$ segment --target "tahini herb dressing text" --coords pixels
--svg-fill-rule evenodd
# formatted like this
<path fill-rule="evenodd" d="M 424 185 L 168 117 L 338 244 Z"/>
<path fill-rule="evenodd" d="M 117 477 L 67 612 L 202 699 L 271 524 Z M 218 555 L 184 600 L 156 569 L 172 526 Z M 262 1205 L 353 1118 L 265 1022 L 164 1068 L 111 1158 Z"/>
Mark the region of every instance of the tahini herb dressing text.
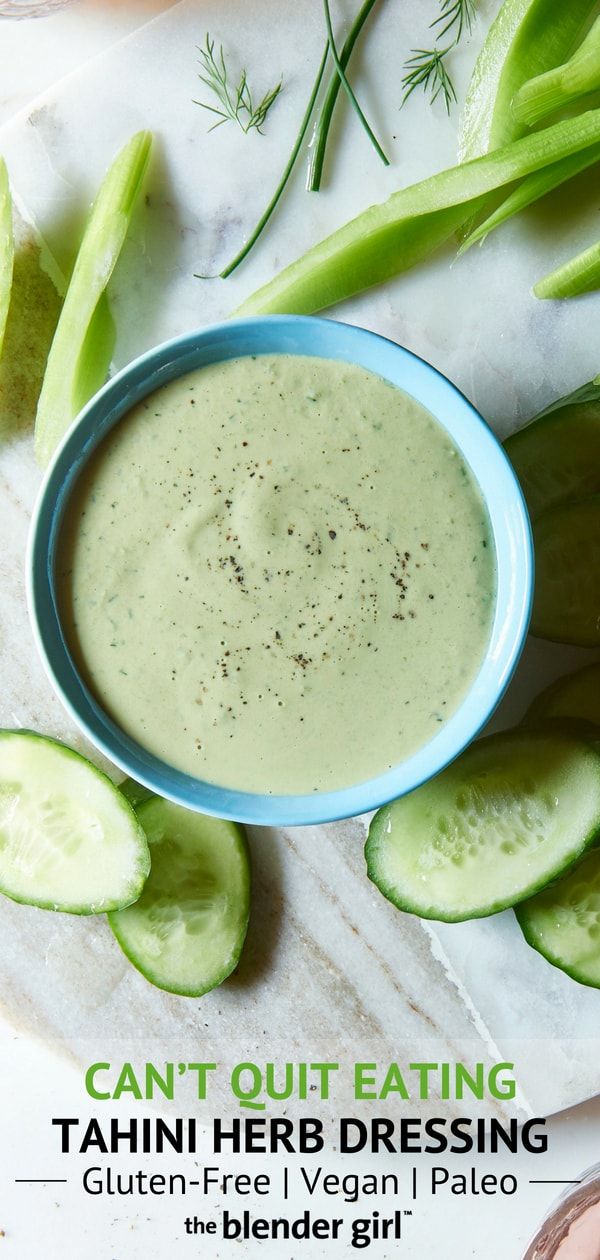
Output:
<path fill-rule="evenodd" d="M 108 714 L 137 741 L 170 764 L 208 780 L 245 790 L 284 793 L 340 788 L 383 772 L 422 746 L 454 711 L 478 669 L 491 629 L 495 588 L 494 554 L 486 511 L 468 471 L 446 433 L 419 404 L 375 375 L 348 364 L 296 356 L 244 357 L 199 370 L 162 387 L 129 412 L 95 454 L 80 480 L 65 523 L 59 564 L 65 629 L 78 664 Z"/>

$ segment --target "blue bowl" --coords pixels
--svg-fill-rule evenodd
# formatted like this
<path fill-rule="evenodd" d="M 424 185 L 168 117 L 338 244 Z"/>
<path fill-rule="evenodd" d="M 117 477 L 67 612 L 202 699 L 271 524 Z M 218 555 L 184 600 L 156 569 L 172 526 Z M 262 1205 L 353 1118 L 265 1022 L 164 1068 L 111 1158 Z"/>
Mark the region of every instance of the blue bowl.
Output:
<path fill-rule="evenodd" d="M 44 479 L 32 523 L 27 569 L 29 610 L 36 642 L 47 672 L 61 700 L 81 730 L 106 757 L 150 790 L 192 809 L 255 824 L 290 825 L 318 823 L 363 813 L 408 792 L 434 775 L 462 751 L 489 718 L 511 678 L 527 632 L 532 599 L 533 561 L 530 524 L 521 491 L 506 455 L 485 422 L 461 393 L 430 365 L 398 345 L 363 329 L 324 319 L 278 316 L 233 321 L 186 334 L 143 355 L 111 380 L 83 410 L 63 440 Z M 421 402 L 447 430 L 474 475 L 488 509 L 498 565 L 496 604 L 490 641 L 480 669 L 460 707 L 433 738 L 405 761 L 378 777 L 339 790 L 303 795 L 273 795 L 243 792 L 201 781 L 162 762 L 129 737 L 105 714 L 81 678 L 68 649 L 59 618 L 54 573 L 57 544 L 66 504 L 85 462 L 116 422 L 139 400 L 171 379 L 203 365 L 244 355 L 263 353 L 301 354 L 354 363 L 385 378 Z"/>

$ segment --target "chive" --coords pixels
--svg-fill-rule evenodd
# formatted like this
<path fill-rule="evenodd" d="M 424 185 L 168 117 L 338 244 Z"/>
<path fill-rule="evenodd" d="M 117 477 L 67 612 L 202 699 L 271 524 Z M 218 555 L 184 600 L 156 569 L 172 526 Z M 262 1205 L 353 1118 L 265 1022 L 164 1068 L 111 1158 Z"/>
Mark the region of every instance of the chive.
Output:
<path fill-rule="evenodd" d="M 306 108 L 296 140 L 279 182 L 271 199 L 251 234 L 240 250 L 235 256 L 218 275 L 223 279 L 228 277 L 241 264 L 259 238 L 270 219 L 284 191 L 293 169 L 301 147 L 313 110 L 320 88 L 329 53 L 328 43 L 324 50 L 321 61 Z M 210 277 L 196 273 L 195 278 L 206 279 Z"/>
<path fill-rule="evenodd" d="M 340 76 L 337 71 L 332 74 L 319 116 L 313 138 L 308 174 L 307 187 L 308 191 L 318 191 L 321 186 L 324 161 L 330 126 L 341 86 Z M 377 0 L 365 0 L 354 20 L 342 49 L 339 54 L 339 59 L 344 70 L 348 64 L 357 39 Z"/>
<path fill-rule="evenodd" d="M 105 290 L 122 248 L 149 159 L 152 140 L 151 133 L 146 131 L 135 134 L 117 156 L 105 178 L 90 212 L 48 358 L 37 410 L 35 433 L 35 447 L 37 460 L 45 466 L 76 414 L 106 379 L 114 344 L 114 326 L 108 305 Z"/>
<path fill-rule="evenodd" d="M 513 115 L 518 122 L 530 127 L 550 113 L 564 108 L 579 97 L 600 88 L 600 18 L 598 18 L 578 49 L 567 62 L 529 80 L 516 92 L 512 104 Z"/>
<path fill-rule="evenodd" d="M 332 25 L 329 0 L 323 0 L 329 47 L 341 84 L 348 98 L 373 146 L 384 164 L 389 166 L 389 160 L 386 155 L 368 122 L 363 112 L 352 88 L 347 78 L 336 47 Z"/>
<path fill-rule="evenodd" d="M 587 21 L 594 17 L 597 10 L 597 0 L 505 0 L 489 31 L 473 72 L 464 108 L 459 141 L 459 154 L 462 161 L 469 160 L 514 140 L 523 134 L 523 126 L 512 112 L 512 100 L 519 88 L 532 77 L 552 68 L 570 56 L 579 39 Z"/>
<path fill-rule="evenodd" d="M 14 260 L 14 246 L 12 216 L 12 203 L 6 166 L 4 160 L 0 158 L 0 352 L 3 343 L 11 296 Z"/>
<path fill-rule="evenodd" d="M 600 240 L 562 265 L 539 281 L 534 287 L 533 292 L 540 299 L 559 299 L 575 297 L 587 292 L 595 291 L 600 288 Z"/>
<path fill-rule="evenodd" d="M 243 303 L 237 314 L 288 313 L 308 313 L 321 310 L 410 268 L 447 240 L 472 212 L 480 210 L 488 194 L 587 147 L 600 145 L 600 110 L 594 110 L 524 138 L 479 159 L 449 169 L 392 195 L 384 204 L 372 206 L 305 254 Z"/>
<path fill-rule="evenodd" d="M 494 211 L 465 238 L 458 252 L 460 256 L 475 243 L 484 239 L 489 233 L 525 208 L 600 160 L 600 145 L 594 145 L 585 149 L 533 173 L 524 179 Z"/>

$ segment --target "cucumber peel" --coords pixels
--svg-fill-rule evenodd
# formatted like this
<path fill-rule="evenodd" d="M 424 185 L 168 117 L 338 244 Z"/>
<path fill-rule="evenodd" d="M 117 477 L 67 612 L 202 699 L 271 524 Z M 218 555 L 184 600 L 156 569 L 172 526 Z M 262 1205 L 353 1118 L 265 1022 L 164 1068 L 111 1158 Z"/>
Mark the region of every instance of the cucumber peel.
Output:
<path fill-rule="evenodd" d="M 50 351 L 38 404 L 35 431 L 35 453 L 40 464 L 46 465 L 62 437 L 81 408 L 105 381 L 114 348 L 114 326 L 107 302 L 105 290 L 121 252 L 148 164 L 152 141 L 151 132 L 143 131 L 133 136 L 120 152 L 106 175 L 90 212 Z"/>
<path fill-rule="evenodd" d="M 519 925 L 527 942 L 549 962 L 580 983 L 600 989 L 600 850 L 594 848 L 567 876 L 519 906 L 516 912 Z"/>
<path fill-rule="evenodd" d="M 530 513 L 534 519 L 546 510 L 557 505 L 562 501 L 581 499 L 600 492 L 600 409 L 597 385 L 590 385 L 587 392 L 593 397 L 588 401 L 571 401 L 544 413 L 507 438 L 504 443 L 504 448 L 519 478 Z M 593 389 L 597 392 L 594 400 Z"/>
<path fill-rule="evenodd" d="M 371 824 L 365 848 L 368 876 L 397 908 L 433 920 L 456 922 L 491 915 L 526 899 L 571 868 L 600 834 L 600 754 L 584 740 L 554 726 L 547 732 L 517 729 L 477 741 L 439 776 L 377 812 Z"/>
<path fill-rule="evenodd" d="M 600 374 L 591 380 L 578 387 L 565 396 L 563 396 L 549 404 L 546 408 L 539 412 L 535 418 L 539 419 L 555 411 L 574 404 L 592 403 L 596 403 L 600 402 Z"/>
<path fill-rule="evenodd" d="M 145 834 L 133 810 L 109 778 L 78 753 L 54 740 L 29 731 L 0 731 L 0 891 L 13 900 L 45 909 L 83 915 L 98 914 L 129 904 L 139 896 L 150 870 L 150 856 Z"/>
<path fill-rule="evenodd" d="M 242 828 L 234 822 L 202 815 L 156 797 L 137 806 L 137 815 L 147 835 L 152 859 L 152 871 L 139 900 L 127 909 L 109 914 L 109 922 L 117 941 L 133 966 L 155 986 L 174 994 L 199 997 L 223 982 L 237 966 L 247 931 L 250 893 L 250 869 L 247 843 Z"/>
<path fill-rule="evenodd" d="M 14 261 L 14 245 L 12 215 L 12 203 L 5 161 L 0 158 L 0 353 L 3 344 L 10 303 L 12 285 Z"/>
<path fill-rule="evenodd" d="M 553 641 L 588 647 L 600 646 L 600 585 L 598 579 L 600 564 L 600 493 L 579 501 L 560 503 L 542 513 L 534 522 L 534 538 L 536 562 L 536 581 L 531 626 L 531 632 L 536 636 Z"/>
<path fill-rule="evenodd" d="M 527 722 L 537 722 L 545 719 L 564 718 L 580 720 L 600 727 L 600 661 L 559 679 L 544 690 L 533 702 L 526 716 Z"/>

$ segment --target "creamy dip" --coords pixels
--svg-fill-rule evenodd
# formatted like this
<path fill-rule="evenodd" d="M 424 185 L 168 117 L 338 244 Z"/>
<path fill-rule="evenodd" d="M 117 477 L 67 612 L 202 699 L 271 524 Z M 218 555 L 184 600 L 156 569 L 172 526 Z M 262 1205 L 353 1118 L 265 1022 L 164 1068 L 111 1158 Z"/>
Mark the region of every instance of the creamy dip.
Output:
<path fill-rule="evenodd" d="M 495 557 L 486 510 L 474 481 L 447 433 L 422 406 L 386 381 L 358 367 L 317 358 L 277 355 L 240 358 L 197 370 L 160 388 L 128 413 L 99 447 L 79 480 L 65 520 L 57 569 L 65 632 L 77 664 L 105 711 L 137 742 L 174 767 L 213 782 L 252 792 L 300 793 L 345 787 L 385 771 L 422 747 L 457 708 L 480 665 L 489 638 L 495 597 Z"/>

